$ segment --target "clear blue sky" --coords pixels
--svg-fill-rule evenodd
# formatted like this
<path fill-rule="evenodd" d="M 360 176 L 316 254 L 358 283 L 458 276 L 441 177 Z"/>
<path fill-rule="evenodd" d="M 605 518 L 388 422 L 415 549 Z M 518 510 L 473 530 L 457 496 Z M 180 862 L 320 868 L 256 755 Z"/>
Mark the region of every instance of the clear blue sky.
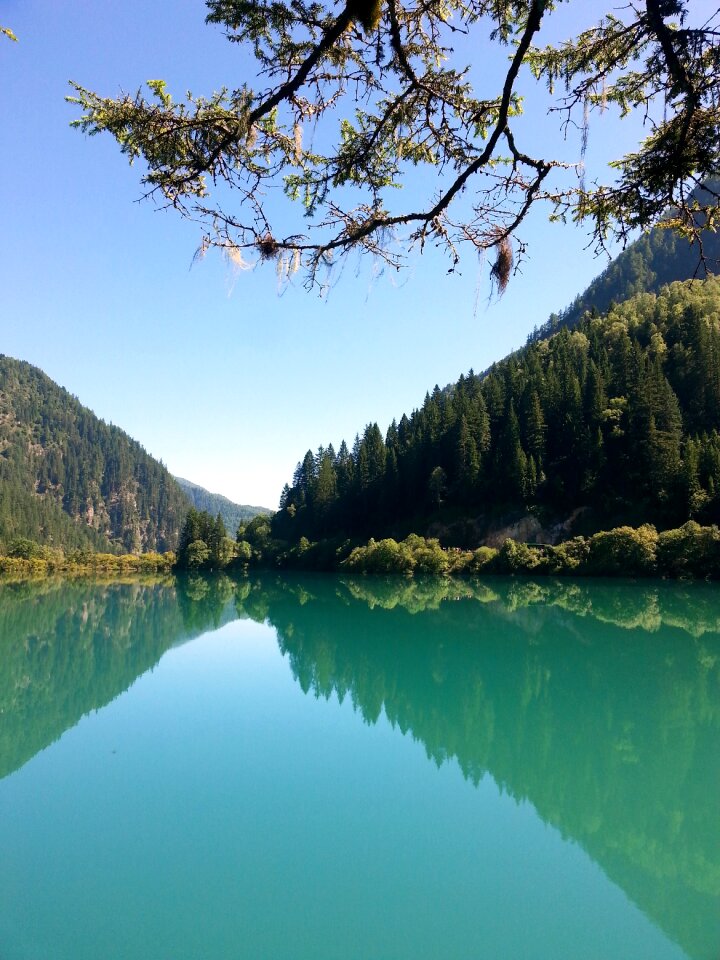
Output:
<path fill-rule="evenodd" d="M 391 420 L 421 404 L 427 389 L 450 382 L 471 367 L 479 371 L 524 342 L 529 330 L 563 307 L 606 265 L 585 248 L 588 238 L 573 228 L 549 225 L 541 212 L 521 233 L 530 244 L 530 258 L 501 301 L 489 303 L 488 267 L 467 256 L 458 275 L 447 276 L 447 263 L 429 255 L 416 259 L 404 276 L 374 278 L 369 264 L 348 263 L 326 301 L 306 292 L 300 283 L 279 295 L 272 265 L 236 276 L 214 254 L 189 269 L 199 238 L 199 228 L 140 201 L 140 169 L 130 168 L 110 137 L 87 138 L 68 126 L 76 111 L 64 102 L 70 78 L 104 94 L 133 91 L 146 79 L 165 78 L 174 95 L 209 93 L 222 85 L 239 86 L 247 77 L 248 64 L 217 28 L 206 27 L 203 0 L 126 0 L 122 5 L 104 0 L 2 0 L 0 23 L 12 27 L 21 42 L 0 44 L 0 172 L 4 189 L 3 229 L 0 235 L 0 352 L 35 363 L 104 419 L 119 425 L 176 473 L 240 502 L 276 506 L 280 490 L 307 449 L 351 439 L 371 420 L 385 430 Z M 636 120 L 619 124 L 609 115 L 592 121 L 588 161 L 593 170 L 621 153 L 639 132 Z M 528 115 L 529 137 L 556 137 L 556 126 L 539 103 Z M 562 148 L 568 160 L 578 160 L 579 142 L 571 139 Z M 598 8 L 600 4 L 575 3 L 574 9 Z M 574 13 L 560 10 L 570 27 Z"/>

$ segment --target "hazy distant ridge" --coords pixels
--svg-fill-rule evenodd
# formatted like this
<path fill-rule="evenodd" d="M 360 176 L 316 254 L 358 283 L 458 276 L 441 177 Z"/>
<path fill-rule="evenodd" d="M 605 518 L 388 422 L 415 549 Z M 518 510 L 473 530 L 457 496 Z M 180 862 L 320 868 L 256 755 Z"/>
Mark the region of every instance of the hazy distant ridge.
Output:
<path fill-rule="evenodd" d="M 192 482 L 180 477 L 174 477 L 176 481 L 196 509 L 206 511 L 215 517 L 219 512 L 230 536 L 234 537 L 240 524 L 248 521 L 259 515 L 269 515 L 274 512 L 267 507 L 237 504 L 222 495 L 209 492 L 208 490 Z"/>

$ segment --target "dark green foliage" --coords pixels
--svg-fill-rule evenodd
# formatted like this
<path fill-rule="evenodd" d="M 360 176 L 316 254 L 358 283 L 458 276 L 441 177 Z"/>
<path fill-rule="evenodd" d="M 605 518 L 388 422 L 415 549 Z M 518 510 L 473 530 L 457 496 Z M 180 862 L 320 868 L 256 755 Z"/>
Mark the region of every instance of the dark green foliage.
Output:
<path fill-rule="evenodd" d="M 610 310 L 606 317 L 586 317 L 572 331 L 566 328 L 495 365 L 481 378 L 471 372 L 449 388 L 428 393 L 421 408 L 391 424 L 384 442 L 377 424 L 369 424 L 350 452 L 344 442 L 336 456 L 331 448 L 304 455 L 272 521 L 272 539 L 293 543 L 331 538 L 399 540 L 411 530 L 433 534 L 432 524 L 477 517 L 527 514 L 563 519 L 583 506 L 587 531 L 650 522 L 660 529 L 678 526 L 692 518 L 708 525 L 720 521 L 720 278 L 671 284 L 658 294 L 642 294 Z M 479 545 L 480 533 L 468 531 L 461 540 L 443 541 L 467 548 Z"/>
<path fill-rule="evenodd" d="M 0 553 L 7 551 L 9 543 L 17 537 L 27 538 L 49 544 L 60 544 L 66 549 L 73 550 L 83 548 L 93 550 L 115 549 L 99 531 L 75 520 L 64 512 L 61 505 L 45 496 L 40 496 L 24 485 L 28 482 L 20 479 L 21 470 L 15 477 L 8 477 L 11 469 L 0 453 Z"/>
<path fill-rule="evenodd" d="M 137 551 L 175 548 L 181 520 L 187 508 L 187 500 L 164 466 L 146 453 L 141 446 L 116 427 L 106 424 L 31 364 L 0 356 L 0 543 L 19 536 L 64 547 Z"/>
<path fill-rule="evenodd" d="M 242 523 L 246 523 L 258 515 L 269 515 L 273 512 L 269 508 L 237 504 L 221 495 L 211 493 L 202 487 L 180 477 L 174 477 L 176 481 L 191 503 L 197 510 L 205 511 L 213 516 L 220 514 L 226 529 L 233 537 Z"/>

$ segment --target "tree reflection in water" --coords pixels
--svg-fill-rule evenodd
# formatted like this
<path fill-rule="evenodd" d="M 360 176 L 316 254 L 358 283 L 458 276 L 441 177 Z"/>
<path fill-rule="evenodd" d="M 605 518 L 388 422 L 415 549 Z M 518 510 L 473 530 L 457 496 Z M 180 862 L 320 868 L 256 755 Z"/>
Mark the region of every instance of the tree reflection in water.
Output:
<path fill-rule="evenodd" d="M 97 584 L 86 581 L 2 585 L 0 592 L 0 777 L 10 774 L 88 713 L 110 702 L 157 662 L 167 649 L 239 617 L 269 622 L 301 688 L 314 696 L 348 698 L 368 724 L 384 714 L 392 725 L 421 742 L 433 763 L 455 762 L 473 784 L 488 774 L 515 799 L 531 801 L 540 816 L 582 847 L 662 929 L 694 957 L 705 959 L 708 939 L 720 942 L 720 749 L 720 591 L 716 585 L 492 579 L 488 582 L 320 577 L 270 577 L 234 582 L 225 577 Z"/>

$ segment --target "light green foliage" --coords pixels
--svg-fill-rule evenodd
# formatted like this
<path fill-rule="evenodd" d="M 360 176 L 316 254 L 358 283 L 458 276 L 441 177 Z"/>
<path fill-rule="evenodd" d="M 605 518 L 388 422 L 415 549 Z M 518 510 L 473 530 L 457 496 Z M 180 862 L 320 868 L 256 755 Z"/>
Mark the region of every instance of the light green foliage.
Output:
<path fill-rule="evenodd" d="M 437 539 L 427 539 L 413 534 L 400 543 L 388 538 L 377 542 L 371 539 L 365 547 L 356 547 L 340 565 L 344 569 L 360 573 L 386 574 L 393 573 L 442 575 L 449 572 L 452 567 L 455 572 L 462 572 L 466 566 L 467 556 L 461 557 L 455 552 L 451 555 L 441 547 Z"/>
<path fill-rule="evenodd" d="M 152 80 L 133 96 L 104 97 L 74 83 L 72 101 L 82 113 L 73 123 L 88 134 L 110 133 L 130 160 L 144 160 L 144 183 L 177 211 L 206 225 L 200 253 L 214 245 L 242 264 L 244 255 L 278 262 L 281 274 L 290 275 L 303 260 L 310 284 L 325 284 L 324 271 L 354 248 L 399 267 L 407 250 L 429 242 L 446 250 L 454 267 L 462 244 L 479 251 L 495 247 L 499 262 L 512 263 L 511 237 L 533 205 L 544 200 L 554 218 L 588 222 L 600 246 L 613 232 L 626 239 L 628 229 L 656 224 L 670 207 L 676 208 L 667 224 L 691 236 L 702 218 L 712 227 L 718 222 L 718 196 L 694 200 L 687 189 L 717 170 L 720 159 L 717 107 L 720 75 L 715 19 L 694 30 L 685 29 L 690 0 L 654 0 L 604 11 L 575 0 L 580 15 L 592 7 L 589 30 L 547 45 L 544 38 L 557 32 L 555 4 L 539 0 L 447 0 L 434 4 L 348 0 L 344 5 L 302 0 L 207 0 L 209 22 L 220 26 L 255 67 L 238 87 L 174 100 L 163 80 Z M 651 133 L 634 152 L 616 162 L 616 183 L 587 186 L 580 172 L 589 116 L 611 103 L 622 115 L 639 110 L 652 118 Z M 540 147 L 525 136 L 519 87 L 531 83 L 531 76 L 547 87 L 557 124 L 555 145 L 548 136 Z M 264 201 L 278 181 L 298 207 L 298 230 L 276 222 L 277 206 Z M 413 167 L 431 168 L 426 197 L 407 201 L 401 190 Z M 467 63 L 467 45 L 454 43 L 457 34 L 466 34 L 479 62 L 507 62 L 503 69 L 481 72 L 478 84 Z M 234 188 L 239 210 L 230 212 L 209 194 L 217 182 Z M 575 155 L 568 155 L 564 134 L 575 125 L 581 132 Z M 328 135 L 321 138 L 302 135 L 319 123 Z M 576 162 L 578 177 L 574 180 L 564 172 Z"/>
<path fill-rule="evenodd" d="M 678 529 L 660 533 L 657 546 L 657 567 L 660 574 L 677 577 L 717 578 L 720 573 L 720 531 L 717 526 L 703 527 L 694 521 L 690 521 Z"/>
<path fill-rule="evenodd" d="M 193 570 L 197 570 L 203 567 L 210 556 L 210 550 L 207 545 L 203 540 L 195 540 L 189 544 L 187 548 L 186 559 L 188 569 Z"/>
<path fill-rule="evenodd" d="M 236 542 L 232 539 L 228 537 L 221 537 L 218 545 L 217 552 L 218 568 L 222 569 L 230 564 L 236 556 Z"/>
<path fill-rule="evenodd" d="M 412 555 L 414 573 L 443 574 L 447 572 L 450 564 L 448 554 L 441 546 L 437 539 L 425 539 L 416 535 L 411 535 L 403 541 L 403 545 Z"/>
<path fill-rule="evenodd" d="M 507 538 L 492 561 L 491 568 L 493 572 L 505 573 L 532 572 L 538 573 L 546 571 L 548 563 L 544 552 L 540 550 Z"/>
<path fill-rule="evenodd" d="M 589 549 L 588 541 L 582 537 L 576 537 L 548 549 L 548 567 L 554 573 L 571 573 L 578 570 L 587 560 Z"/>
<path fill-rule="evenodd" d="M 656 553 L 659 535 L 654 527 L 646 524 L 636 529 L 626 526 L 595 534 L 590 538 L 588 555 L 586 563 L 587 570 L 597 575 L 648 575 L 655 572 Z"/>
<path fill-rule="evenodd" d="M 472 572 L 479 573 L 485 569 L 497 555 L 498 551 L 494 548 L 486 546 L 481 546 L 473 552 L 470 568 Z"/>
<path fill-rule="evenodd" d="M 0 555 L 0 574 L 14 578 L 39 577 L 55 574 L 123 577 L 141 574 L 169 574 L 176 562 L 176 554 L 171 551 L 162 554 L 154 551 L 141 554 L 126 554 L 94 553 L 89 550 L 71 550 L 66 553 L 61 548 L 53 548 L 24 539 L 11 546 L 12 552 L 6 556 Z"/>
<path fill-rule="evenodd" d="M 349 573 L 451 576 L 498 574 L 546 576 L 652 576 L 720 578 L 720 530 L 715 526 L 702 526 L 692 521 L 677 529 L 659 533 L 649 524 L 634 528 L 627 526 L 597 533 L 590 538 L 576 537 L 557 545 L 534 545 L 507 539 L 499 550 L 483 545 L 472 552 L 442 547 L 437 539 L 429 539 L 413 534 L 400 542 L 391 538 L 371 539 L 363 546 L 351 546 L 349 541 L 324 540 L 312 542 L 303 536 L 292 548 L 271 539 L 264 540 L 264 549 L 243 540 L 233 545 L 233 561 L 240 569 L 250 565 L 326 571 L 339 569 Z M 174 554 L 119 557 L 78 554 L 76 561 L 81 564 L 120 570 L 126 562 L 129 569 L 140 569 L 154 558 L 156 569 L 168 569 L 174 561 Z M 209 567 L 210 551 L 204 541 L 193 541 L 187 549 L 184 566 L 195 570 Z M 51 569 L 54 561 L 45 548 L 38 553 L 31 545 L 24 552 L 36 555 L 34 560 L 6 559 L 0 569 L 13 570 L 13 564 L 48 564 Z"/>
<path fill-rule="evenodd" d="M 239 563 L 244 564 L 248 564 L 252 557 L 252 548 L 249 542 L 240 539 L 236 544 L 236 558 Z"/>
<path fill-rule="evenodd" d="M 348 558 L 343 562 L 342 567 L 352 572 L 378 574 L 401 573 L 409 574 L 413 572 L 414 564 L 410 550 L 399 544 L 393 539 L 388 538 L 377 542 L 372 538 L 365 547 L 358 547 L 353 550 Z"/>

